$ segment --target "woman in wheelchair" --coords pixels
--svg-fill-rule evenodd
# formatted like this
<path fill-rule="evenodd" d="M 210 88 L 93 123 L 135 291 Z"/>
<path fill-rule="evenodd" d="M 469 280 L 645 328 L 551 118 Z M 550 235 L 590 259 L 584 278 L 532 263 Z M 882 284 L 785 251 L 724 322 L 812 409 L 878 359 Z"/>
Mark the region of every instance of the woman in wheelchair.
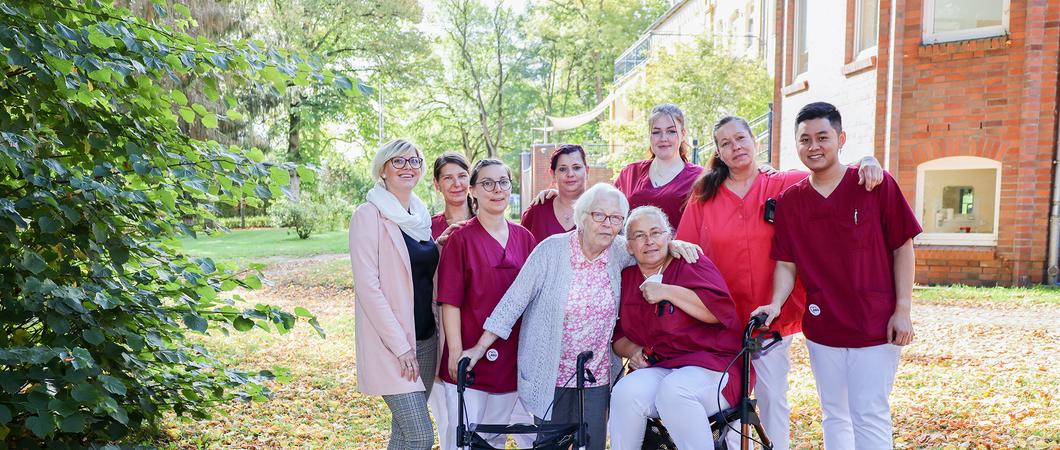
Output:
<path fill-rule="evenodd" d="M 647 206 L 634 209 L 626 223 L 628 249 L 638 263 L 622 272 L 620 317 L 613 335 L 613 347 L 616 353 L 628 359 L 631 372 L 616 383 L 611 394 L 609 430 L 612 450 L 641 449 L 647 418 L 661 418 L 678 449 L 699 449 L 712 447 L 712 437 L 708 417 L 735 404 L 739 396 L 740 376 L 739 365 L 732 364 L 727 373 L 723 373 L 741 351 L 741 325 L 727 287 L 714 264 L 706 257 L 694 263 L 674 259 L 665 251 L 673 235 L 666 214 L 657 208 Z"/>

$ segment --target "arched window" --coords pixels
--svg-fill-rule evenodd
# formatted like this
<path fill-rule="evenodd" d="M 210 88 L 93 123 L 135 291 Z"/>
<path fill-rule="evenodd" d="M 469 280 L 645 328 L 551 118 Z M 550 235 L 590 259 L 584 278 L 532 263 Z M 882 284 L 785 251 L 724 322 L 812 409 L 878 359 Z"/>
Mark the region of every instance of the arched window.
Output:
<path fill-rule="evenodd" d="M 925 231 L 916 239 L 916 244 L 941 245 L 968 245 L 993 246 L 997 244 L 1001 178 L 1001 162 L 979 157 L 957 156 L 936 159 L 920 164 L 917 169 L 916 207 L 915 212 Z"/>

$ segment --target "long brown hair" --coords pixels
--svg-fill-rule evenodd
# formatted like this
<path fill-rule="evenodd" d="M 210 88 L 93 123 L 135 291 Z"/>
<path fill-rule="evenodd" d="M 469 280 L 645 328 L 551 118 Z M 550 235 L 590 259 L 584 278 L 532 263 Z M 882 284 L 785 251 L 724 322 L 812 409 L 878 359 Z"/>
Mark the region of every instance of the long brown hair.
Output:
<path fill-rule="evenodd" d="M 682 130 L 687 130 L 685 123 L 685 117 L 683 111 L 674 104 L 667 103 L 658 105 L 652 108 L 648 118 L 648 130 L 650 135 L 652 126 L 656 119 L 663 116 L 668 117 L 681 127 Z M 682 139 L 679 148 L 679 154 L 682 160 L 686 162 L 689 160 L 689 155 L 691 148 L 686 139 Z M 649 159 L 655 159 L 650 143 L 648 149 L 649 155 Z"/>
<path fill-rule="evenodd" d="M 753 141 L 755 136 L 749 124 L 745 119 L 735 116 L 726 116 L 717 122 L 713 128 L 713 137 L 715 145 L 715 151 L 711 157 L 708 164 L 708 168 L 696 181 L 693 186 L 692 191 L 697 201 L 704 202 L 711 200 L 717 193 L 720 188 L 730 174 L 730 169 L 722 160 L 720 156 L 720 148 L 717 141 L 717 133 L 719 129 L 730 122 L 734 122 L 740 124 L 747 132 Z"/>
<path fill-rule="evenodd" d="M 441 171 L 444 166 L 448 164 L 454 164 L 466 171 L 470 171 L 470 165 L 467 159 L 462 155 L 458 153 L 450 151 L 446 151 L 436 158 L 433 165 L 433 178 L 435 182 L 438 182 L 441 175 Z M 469 217 L 475 217 L 475 212 L 472 206 L 472 202 L 473 198 L 470 194 L 470 184 L 468 189 L 466 206 L 468 210 Z"/>

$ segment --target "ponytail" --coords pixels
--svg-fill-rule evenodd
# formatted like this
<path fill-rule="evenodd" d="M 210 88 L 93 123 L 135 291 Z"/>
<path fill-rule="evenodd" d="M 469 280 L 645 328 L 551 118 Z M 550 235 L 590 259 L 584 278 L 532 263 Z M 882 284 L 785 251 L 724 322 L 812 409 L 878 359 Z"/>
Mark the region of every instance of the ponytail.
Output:
<path fill-rule="evenodd" d="M 717 151 L 715 151 L 708 164 L 708 168 L 695 182 L 692 189 L 696 199 L 700 202 L 705 202 L 711 200 L 717 193 L 725 181 L 729 176 L 729 168 L 721 159 Z"/>

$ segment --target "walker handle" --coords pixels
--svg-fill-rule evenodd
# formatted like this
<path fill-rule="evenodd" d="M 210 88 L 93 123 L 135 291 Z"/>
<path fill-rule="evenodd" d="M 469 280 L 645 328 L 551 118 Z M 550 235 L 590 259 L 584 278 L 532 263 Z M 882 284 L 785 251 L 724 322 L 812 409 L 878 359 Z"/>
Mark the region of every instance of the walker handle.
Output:
<path fill-rule="evenodd" d="M 472 385 L 474 382 L 474 373 L 467 369 L 471 362 L 469 357 L 463 357 L 458 361 L 457 378 L 457 386 L 461 391 L 464 387 Z"/>
<path fill-rule="evenodd" d="M 750 328 L 756 328 L 760 327 L 765 324 L 766 319 L 768 318 L 768 313 L 762 312 L 750 318 L 749 324 L 748 324 Z"/>

